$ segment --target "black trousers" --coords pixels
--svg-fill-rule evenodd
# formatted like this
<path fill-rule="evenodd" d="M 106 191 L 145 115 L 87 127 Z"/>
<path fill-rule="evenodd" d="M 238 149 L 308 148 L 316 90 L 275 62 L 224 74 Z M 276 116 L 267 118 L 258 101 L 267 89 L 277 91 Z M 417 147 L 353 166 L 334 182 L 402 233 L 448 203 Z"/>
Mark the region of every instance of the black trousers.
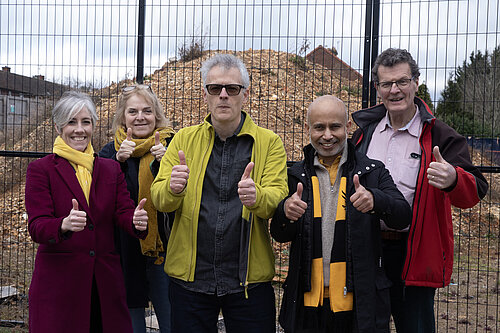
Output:
<path fill-rule="evenodd" d="M 95 277 L 94 277 L 92 285 L 91 297 L 91 301 L 90 324 L 90 333 L 103 333 L 102 322 L 102 318 L 100 302 Z"/>
<path fill-rule="evenodd" d="M 222 296 L 210 295 L 187 290 L 177 283 L 171 281 L 170 286 L 171 318 L 172 332 L 181 333 L 217 333 L 218 329 L 217 324 L 220 311 L 222 311 L 226 332 L 231 333 L 276 333 L 276 315 L 274 290 L 270 282 L 262 283 L 257 286 L 247 290 L 248 298 L 243 292 Z"/>
<path fill-rule="evenodd" d="M 401 279 L 401 275 L 406 254 L 406 238 L 399 240 L 383 240 L 382 244 L 384 257 L 386 274 L 393 284 L 390 290 L 391 304 L 391 311 L 395 324 L 397 333 L 430 333 L 435 332 L 434 302 L 435 288 L 410 286 L 405 287 Z"/>

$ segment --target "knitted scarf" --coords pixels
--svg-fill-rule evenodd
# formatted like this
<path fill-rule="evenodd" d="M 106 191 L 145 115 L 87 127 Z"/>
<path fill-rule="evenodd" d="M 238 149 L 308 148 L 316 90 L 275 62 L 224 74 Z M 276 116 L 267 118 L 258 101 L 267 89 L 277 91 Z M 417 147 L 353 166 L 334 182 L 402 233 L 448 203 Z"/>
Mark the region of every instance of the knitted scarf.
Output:
<path fill-rule="evenodd" d="M 147 199 L 144 208 L 148 214 L 148 235 L 144 240 L 140 239 L 141 250 L 143 255 L 149 256 L 157 259 L 154 263 L 159 265 L 163 262 L 163 258 L 158 255 L 165 250 L 161 240 L 158 230 L 157 212 L 152 203 L 150 192 L 150 188 L 154 178 L 149 165 L 154 161 L 154 157 L 150 152 L 151 147 L 155 146 L 155 132 L 159 132 L 160 136 L 160 142 L 166 146 L 166 139 L 174 135 L 173 128 L 168 127 L 164 128 L 158 128 L 154 130 L 150 137 L 142 139 L 132 139 L 136 144 L 134 151 L 130 156 L 140 158 L 139 166 L 138 181 L 139 186 L 138 195 L 138 203 L 143 197 Z M 121 126 L 115 133 L 114 147 L 117 152 L 123 142 L 126 138 L 127 134 Z"/>
<path fill-rule="evenodd" d="M 321 227 L 322 219 L 319 183 L 317 176 L 314 173 L 311 178 L 313 197 L 313 232 L 313 256 L 311 274 L 311 290 L 304 293 L 304 307 L 315 308 L 323 304 L 323 298 L 329 298 L 330 308 L 335 313 L 335 325 L 341 327 L 349 324 L 344 321 L 349 320 L 353 307 L 353 297 L 352 292 L 347 292 L 346 283 L 346 177 L 342 176 L 340 180 L 336 218 L 334 230 L 334 240 L 332 248 L 330 264 L 330 278 L 328 291 L 329 295 L 324 295 L 324 287 L 323 268 Z M 331 223 L 329 220 L 324 223 Z"/>
<path fill-rule="evenodd" d="M 53 149 L 53 153 L 68 160 L 75 170 L 76 176 L 79 182 L 88 204 L 89 204 L 89 197 L 92 180 L 92 174 L 94 159 L 94 151 L 90 141 L 84 152 L 77 151 L 71 147 L 59 136 L 57 136 L 54 143 Z"/>

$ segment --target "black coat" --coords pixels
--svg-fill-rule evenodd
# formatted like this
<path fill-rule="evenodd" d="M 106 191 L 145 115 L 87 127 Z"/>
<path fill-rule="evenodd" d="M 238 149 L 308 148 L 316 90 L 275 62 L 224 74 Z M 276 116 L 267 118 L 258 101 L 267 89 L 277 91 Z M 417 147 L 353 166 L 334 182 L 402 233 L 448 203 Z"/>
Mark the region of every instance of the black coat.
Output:
<path fill-rule="evenodd" d="M 127 298 L 127 304 L 129 308 L 145 307 L 149 307 L 148 286 L 146 271 L 146 256 L 142 255 L 140 243 L 138 239 L 132 237 L 116 227 L 115 232 L 115 246 L 121 257 L 121 264 L 124 275 Z M 138 205 L 138 192 L 139 188 L 138 179 L 139 166 L 140 158 L 131 157 L 123 163 L 119 163 L 125 176 L 128 190 L 132 199 Z M 166 251 L 167 243 L 168 225 L 169 219 L 168 215 L 158 211 L 157 217 L 158 225 L 158 231 Z M 99 153 L 100 157 L 108 158 L 116 160 L 116 152 L 113 141 L 105 145 Z M 153 171 L 159 169 L 159 162 L 154 160 L 152 167 Z"/>
<path fill-rule="evenodd" d="M 380 236 L 380 218 L 389 226 L 396 229 L 402 229 L 408 226 L 411 220 L 411 209 L 401 193 L 397 189 L 388 171 L 381 162 L 370 159 L 363 154 L 355 152 L 352 145 L 348 142 L 348 158 L 340 172 L 347 177 L 346 220 L 347 288 L 354 294 L 354 332 L 389 332 L 390 311 L 389 288 L 391 284 L 384 272 Z M 284 212 L 284 199 L 277 208 L 271 223 L 271 235 L 279 242 L 292 241 L 290 253 L 288 275 L 284 284 L 284 294 L 279 319 L 281 326 L 288 332 L 294 332 L 296 323 L 303 315 L 303 293 L 310 290 L 312 254 L 312 223 L 313 219 L 311 173 L 313 169 L 315 149 L 309 145 L 304 148 L 305 160 L 295 163 L 288 171 L 289 196 L 294 195 L 299 181 L 304 185 L 302 200 L 308 204 L 308 208 L 303 216 L 293 224 L 287 219 Z M 359 175 L 360 184 L 372 193 L 374 198 L 374 210 L 369 213 L 361 213 L 355 209 L 349 199 L 355 191 L 352 179 L 355 173 Z"/>

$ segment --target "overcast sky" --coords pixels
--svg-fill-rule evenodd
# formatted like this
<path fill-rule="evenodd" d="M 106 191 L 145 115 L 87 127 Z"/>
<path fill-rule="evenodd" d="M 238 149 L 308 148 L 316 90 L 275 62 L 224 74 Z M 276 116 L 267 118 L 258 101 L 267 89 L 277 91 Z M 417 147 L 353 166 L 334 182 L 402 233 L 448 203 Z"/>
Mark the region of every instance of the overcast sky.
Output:
<path fill-rule="evenodd" d="M 177 53 L 178 46 L 185 40 L 200 35 L 205 36 L 208 48 L 233 50 L 270 49 L 296 53 L 305 38 L 312 44 L 310 50 L 319 45 L 335 46 L 342 60 L 361 72 L 363 63 L 366 1 L 253 1 L 247 0 L 219 1 L 179 0 L 161 1 L 146 0 L 145 74 L 152 73 Z M 138 1 L 111 0 L 103 1 L 30 1 L 0 0 L 0 65 L 12 67 L 12 72 L 30 76 L 42 73 L 50 81 L 66 82 L 70 79 L 101 86 L 135 76 Z M 500 0 L 398 1 L 381 1 L 379 51 L 389 47 L 406 48 L 412 53 L 421 68 L 421 83 L 426 82 L 433 98 L 438 98 L 451 72 L 475 50 L 491 50 L 500 43 Z"/>

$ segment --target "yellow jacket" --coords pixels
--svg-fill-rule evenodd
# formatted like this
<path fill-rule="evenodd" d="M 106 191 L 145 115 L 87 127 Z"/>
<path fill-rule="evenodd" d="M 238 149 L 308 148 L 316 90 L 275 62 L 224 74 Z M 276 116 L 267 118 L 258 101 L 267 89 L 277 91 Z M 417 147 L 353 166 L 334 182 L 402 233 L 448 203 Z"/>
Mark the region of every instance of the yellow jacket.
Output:
<path fill-rule="evenodd" d="M 174 137 L 161 161 L 159 172 L 151 187 L 151 198 L 157 210 L 167 212 L 176 211 L 173 225 L 167 248 L 165 270 L 169 276 L 186 281 L 194 281 L 196 263 L 197 231 L 202 190 L 206 167 L 210 158 L 216 133 L 207 116 L 202 124 L 181 129 Z M 242 215 L 242 241 L 240 255 L 239 264 L 239 279 L 242 286 L 252 283 L 271 281 L 274 276 L 274 257 L 268 229 L 268 219 L 272 217 L 279 202 L 288 194 L 286 162 L 286 155 L 283 144 L 279 136 L 269 130 L 257 126 L 247 113 L 239 135 L 250 135 L 254 140 L 251 159 L 255 164 L 251 176 L 255 183 L 257 195 L 256 204 L 249 208 L 243 206 Z M 178 150 L 185 151 L 186 163 L 190 170 L 189 178 L 186 188 L 179 194 L 172 193 L 170 189 L 170 177 L 173 165 L 179 165 Z"/>

